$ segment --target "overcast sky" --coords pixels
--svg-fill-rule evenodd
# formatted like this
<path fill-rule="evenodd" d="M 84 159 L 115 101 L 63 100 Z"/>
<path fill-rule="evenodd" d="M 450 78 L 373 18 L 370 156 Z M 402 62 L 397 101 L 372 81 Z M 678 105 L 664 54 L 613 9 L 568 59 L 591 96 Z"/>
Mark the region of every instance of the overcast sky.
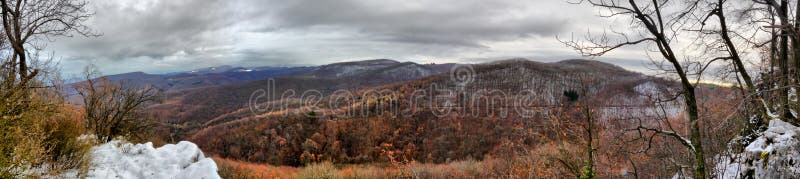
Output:
<path fill-rule="evenodd" d="M 74 74 L 90 63 L 96 64 L 104 74 L 111 74 L 138 71 L 153 73 L 175 72 L 220 65 L 249 66 L 279 65 L 283 66 L 316 65 L 346 61 L 384 58 L 422 63 L 443 63 L 447 62 L 476 63 L 505 58 L 521 57 L 539 61 L 554 61 L 578 57 L 576 53 L 556 40 L 556 36 L 569 39 L 573 33 L 580 38 L 589 31 L 597 31 L 612 26 L 627 25 L 627 20 L 596 18 L 597 9 L 584 5 L 574 5 L 558 0 L 306 0 L 94 0 L 91 4 L 94 17 L 85 23 L 103 36 L 60 38 L 46 46 L 61 62 L 64 74 Z M 605 61 L 631 68 L 640 68 L 646 61 L 640 50 L 625 49 L 607 55 Z"/>

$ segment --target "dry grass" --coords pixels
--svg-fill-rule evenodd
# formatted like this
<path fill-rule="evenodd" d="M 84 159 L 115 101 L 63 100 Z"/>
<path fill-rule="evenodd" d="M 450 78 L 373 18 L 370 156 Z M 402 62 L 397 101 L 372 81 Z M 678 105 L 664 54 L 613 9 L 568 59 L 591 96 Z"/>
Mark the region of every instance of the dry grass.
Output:
<path fill-rule="evenodd" d="M 310 178 L 316 179 L 323 178 L 361 179 L 382 178 L 481 178 L 492 177 L 485 169 L 483 162 L 471 160 L 454 162 L 446 164 L 418 164 L 414 163 L 405 165 L 401 168 L 381 165 L 337 165 L 327 162 L 317 163 L 302 167 L 273 166 L 265 164 L 257 164 L 226 159 L 216 157 L 212 157 L 218 165 L 220 175 L 224 178 L 246 179 L 253 178 L 299 178 L 303 179 Z"/>
<path fill-rule="evenodd" d="M 466 160 L 464 161 L 459 161 L 446 164 L 416 164 L 410 167 L 408 171 L 411 175 L 412 174 L 411 178 L 486 178 L 490 176 L 485 169 L 486 165 L 481 162 L 473 160 Z"/>
<path fill-rule="evenodd" d="M 219 169 L 219 173 L 222 178 L 237 179 L 266 178 L 270 179 L 285 178 L 295 178 L 295 177 L 299 170 L 298 168 L 285 166 L 275 166 L 243 162 L 232 160 L 216 157 L 211 157 L 217 164 Z"/>
<path fill-rule="evenodd" d="M 302 168 L 297 174 L 295 178 L 304 179 L 332 179 L 336 178 L 337 170 L 333 164 L 329 162 L 319 163 L 311 164 Z"/>
<path fill-rule="evenodd" d="M 91 159 L 90 150 L 97 142 L 91 137 L 81 135 L 85 133 L 83 126 L 83 122 L 79 113 L 69 108 L 65 107 L 59 115 L 53 120 L 44 123 L 44 128 L 49 134 L 45 141 L 46 145 L 49 150 L 49 157 L 46 163 L 50 166 L 44 166 L 50 170 L 48 175 L 56 176 L 76 169 L 78 177 L 85 175 L 88 170 Z"/>

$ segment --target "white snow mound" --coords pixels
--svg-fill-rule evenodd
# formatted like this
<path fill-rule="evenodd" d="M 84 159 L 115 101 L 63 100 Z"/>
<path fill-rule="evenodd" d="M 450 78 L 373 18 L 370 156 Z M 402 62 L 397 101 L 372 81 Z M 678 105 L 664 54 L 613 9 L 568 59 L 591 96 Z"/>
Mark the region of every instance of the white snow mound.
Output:
<path fill-rule="evenodd" d="M 182 141 L 176 144 L 168 144 L 158 148 L 154 148 L 151 142 L 143 144 L 133 144 L 115 140 L 111 142 L 92 148 L 92 166 L 87 175 L 87 178 L 138 178 L 159 179 L 164 178 L 185 179 L 215 179 L 220 178 L 217 172 L 217 167 L 214 161 L 210 158 L 206 158 L 202 152 L 195 144 L 186 141 Z"/>
<path fill-rule="evenodd" d="M 800 139 L 798 139 L 800 132 L 800 128 L 789 123 L 776 119 L 770 121 L 767 130 L 760 134 L 758 138 L 747 146 L 741 154 L 736 154 L 721 157 L 715 168 L 716 173 L 722 178 L 800 178 Z"/>

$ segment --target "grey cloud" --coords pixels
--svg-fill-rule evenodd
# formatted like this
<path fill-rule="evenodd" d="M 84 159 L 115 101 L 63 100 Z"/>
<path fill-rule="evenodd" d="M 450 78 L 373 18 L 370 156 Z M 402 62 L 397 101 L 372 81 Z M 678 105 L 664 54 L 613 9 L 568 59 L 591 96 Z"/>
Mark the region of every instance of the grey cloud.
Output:
<path fill-rule="evenodd" d="M 297 61 L 298 57 L 294 53 L 275 50 L 256 50 L 250 49 L 246 50 L 238 51 L 235 55 L 238 59 L 242 59 L 239 64 L 250 66 L 271 65 L 275 66 L 288 65 L 308 65 L 301 62 Z"/>
<path fill-rule="evenodd" d="M 530 36 L 551 36 L 565 29 L 569 24 L 565 17 L 550 16 L 542 13 L 536 14 L 535 5 L 521 1 L 498 0 L 494 1 L 462 0 L 427 1 L 382 1 L 377 5 L 376 1 L 358 0 L 344 0 L 340 1 L 320 0 L 297 0 L 288 2 L 285 6 L 278 7 L 276 12 L 269 13 L 271 17 L 265 17 L 272 23 L 267 25 L 264 29 L 299 29 L 320 26 L 331 26 L 346 29 L 354 29 L 369 36 L 375 40 L 381 40 L 425 44 L 446 44 L 479 47 L 482 41 L 497 41 L 508 40 Z M 540 4 L 547 4 L 547 1 L 534 1 Z M 403 5 L 410 2 L 418 5 Z"/>
<path fill-rule="evenodd" d="M 583 29 L 573 29 L 578 24 L 593 24 L 582 17 L 593 16 L 593 11 L 558 0 L 403 0 L 160 0 L 117 1 L 94 0 L 92 4 L 96 13 L 88 25 L 104 35 L 99 37 L 83 37 L 61 38 L 47 47 L 63 58 L 62 63 L 71 68 L 93 63 L 109 74 L 135 71 L 156 72 L 170 72 L 217 65 L 292 65 L 321 64 L 345 60 L 358 60 L 366 58 L 394 58 L 402 60 L 424 59 L 434 63 L 436 59 L 452 59 L 466 57 L 482 58 L 504 56 L 516 56 L 529 57 L 523 50 L 532 49 L 530 53 L 563 55 L 564 51 L 541 47 L 552 46 L 555 35 L 573 31 L 582 32 Z M 498 42 L 515 42 L 521 39 L 529 40 L 512 49 L 496 46 Z M 63 69 L 69 73 L 74 73 L 80 69 Z M 575 12 L 563 11 L 569 9 Z"/>
<path fill-rule="evenodd" d="M 92 1 L 93 8 L 95 15 L 88 24 L 103 35 L 99 37 L 59 39 L 64 41 L 56 45 L 61 45 L 59 49 L 68 50 L 86 58 L 108 58 L 114 60 L 143 56 L 159 58 L 173 54 L 179 51 L 188 51 L 219 41 L 209 33 L 232 24 L 231 19 L 221 15 L 234 11 L 225 7 L 225 0 L 205 0 L 201 1 L 187 0 L 171 0 L 169 1 L 150 1 L 141 9 L 115 2 L 101 1 Z"/>

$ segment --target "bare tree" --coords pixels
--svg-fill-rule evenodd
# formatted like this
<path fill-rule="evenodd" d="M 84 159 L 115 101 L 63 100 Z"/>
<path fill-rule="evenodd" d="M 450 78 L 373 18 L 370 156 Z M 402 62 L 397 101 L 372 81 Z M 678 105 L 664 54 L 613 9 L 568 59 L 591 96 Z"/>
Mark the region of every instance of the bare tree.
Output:
<path fill-rule="evenodd" d="M 787 0 L 782 0 L 778 2 L 774 0 L 753 0 L 754 3 L 763 5 L 768 7 L 767 13 L 780 22 L 776 23 L 774 20 L 767 26 L 770 28 L 779 29 L 778 37 L 771 40 L 777 41 L 777 49 L 773 50 L 778 52 L 778 57 L 769 65 L 778 67 L 778 74 L 771 74 L 772 78 L 776 78 L 777 82 L 774 87 L 774 90 L 777 91 L 776 100 L 780 115 L 784 120 L 798 124 L 797 117 L 791 113 L 791 102 L 789 99 L 790 88 L 797 87 L 797 71 L 800 66 L 800 35 L 797 34 L 800 27 L 800 23 L 795 22 L 800 18 L 800 1 L 796 2 L 796 10 L 794 19 L 789 9 L 791 3 Z"/>
<path fill-rule="evenodd" d="M 158 100 L 158 92 L 156 88 L 148 87 L 139 88 L 125 85 L 121 83 L 112 83 L 103 78 L 95 79 L 94 76 L 98 73 L 91 66 L 86 68 L 85 75 L 87 81 L 77 84 L 75 87 L 79 95 L 83 98 L 85 117 L 86 121 L 85 126 L 87 130 L 92 131 L 101 139 L 110 140 L 117 136 L 136 137 L 145 137 L 146 131 L 154 127 L 155 123 L 144 116 L 144 108 L 148 102 L 152 102 Z"/>
<path fill-rule="evenodd" d="M 712 65 L 712 63 L 723 61 L 726 67 L 720 76 L 724 78 L 732 76 L 738 83 L 744 98 L 743 102 L 745 108 L 741 109 L 744 113 L 741 118 L 746 125 L 740 134 L 745 137 L 742 143 L 747 144 L 758 131 L 763 128 L 767 121 L 772 119 L 773 108 L 769 101 L 765 99 L 762 93 L 757 87 L 747 67 L 745 66 L 746 60 L 742 58 L 742 51 L 737 46 L 734 40 L 743 40 L 747 42 L 752 41 L 749 37 L 745 37 L 739 32 L 729 30 L 736 27 L 729 22 L 726 12 L 735 11 L 729 4 L 727 0 L 693 0 L 685 2 L 689 4 L 701 4 L 709 7 L 706 15 L 696 17 L 700 25 L 698 29 L 689 29 L 686 31 L 695 32 L 698 36 L 694 43 L 700 48 L 699 52 L 705 55 L 709 55 L 709 60 L 701 68 L 701 73 Z M 749 31 L 758 32 L 760 27 L 754 24 L 743 23 L 742 25 L 751 27 L 744 30 L 738 30 L 744 32 Z M 758 48 L 759 44 L 751 44 Z M 752 116 L 758 116 L 753 120 Z M 745 9 L 746 11 L 755 9 Z"/>
<path fill-rule="evenodd" d="M 72 32 L 87 36 L 91 36 L 96 35 L 91 32 L 89 28 L 83 24 L 92 14 L 87 11 L 87 2 L 80 0 L 0 0 L 0 14 L 2 17 L 2 28 L 5 34 L 4 38 L 8 43 L 13 53 L 9 62 L 12 66 L 19 67 L 16 69 L 11 69 L 12 74 L 15 70 L 19 75 L 20 82 L 24 82 L 36 76 L 39 72 L 37 69 L 30 71 L 29 66 L 30 64 L 29 59 L 30 47 L 36 48 L 35 45 L 31 44 L 32 40 L 39 38 L 47 38 L 55 36 L 69 36 Z"/>
<path fill-rule="evenodd" d="M 588 44 L 575 41 L 562 41 L 567 45 L 577 50 L 583 56 L 599 56 L 622 47 L 640 44 L 653 44 L 667 65 L 666 70 L 676 74 L 682 89 L 681 93 L 684 101 L 690 130 L 687 138 L 675 131 L 648 128 L 640 129 L 671 137 L 678 140 L 690 151 L 694 158 L 694 178 L 703 178 L 707 176 L 704 149 L 701 142 L 703 137 L 701 132 L 697 101 L 695 94 L 696 82 L 690 79 L 690 72 L 686 66 L 690 62 L 681 60 L 674 50 L 673 43 L 682 26 L 686 25 L 688 18 L 694 11 L 696 4 L 690 4 L 684 7 L 674 7 L 683 11 L 668 14 L 661 12 L 668 6 L 685 5 L 678 2 L 666 0 L 653 0 L 648 3 L 641 4 L 635 0 L 622 1 L 618 0 L 583 0 L 575 3 L 585 3 L 608 10 L 609 14 L 601 14 L 602 17 L 615 17 L 619 16 L 631 18 L 632 26 L 637 27 L 639 31 L 626 33 L 622 32 L 617 32 L 624 40 L 614 41 L 605 36 L 599 39 L 589 37 Z"/>

